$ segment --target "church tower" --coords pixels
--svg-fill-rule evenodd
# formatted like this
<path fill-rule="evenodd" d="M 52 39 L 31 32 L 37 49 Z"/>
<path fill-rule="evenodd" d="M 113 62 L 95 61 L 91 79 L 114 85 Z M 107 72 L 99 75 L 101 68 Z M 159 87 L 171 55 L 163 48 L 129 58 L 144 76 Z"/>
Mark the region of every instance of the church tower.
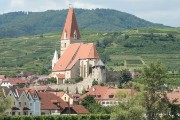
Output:
<path fill-rule="evenodd" d="M 55 50 L 53 59 L 52 60 L 52 69 L 53 69 L 55 65 L 58 60 L 58 54 L 56 50 Z"/>
<path fill-rule="evenodd" d="M 62 34 L 61 39 L 61 46 L 60 50 L 62 51 L 60 51 L 61 57 L 62 55 L 68 46 L 73 43 L 77 43 L 80 42 L 80 38 L 81 38 L 77 22 L 73 7 L 70 7 L 68 13 L 65 24 Z"/>

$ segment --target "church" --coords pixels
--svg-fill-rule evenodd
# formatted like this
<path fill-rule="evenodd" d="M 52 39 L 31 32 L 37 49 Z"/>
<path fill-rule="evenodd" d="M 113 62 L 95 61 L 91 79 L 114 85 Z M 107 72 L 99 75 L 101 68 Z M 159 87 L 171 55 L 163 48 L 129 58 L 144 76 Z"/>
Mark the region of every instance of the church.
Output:
<path fill-rule="evenodd" d="M 63 84 L 67 80 L 72 80 L 81 77 L 85 80 L 96 80 L 100 85 L 100 83 L 104 83 L 106 80 L 106 71 L 104 63 L 101 60 L 97 51 L 94 43 L 85 43 L 81 42 L 81 35 L 78 26 L 75 14 L 73 7 L 70 7 L 68 13 L 64 27 L 61 38 L 60 54 L 60 58 L 58 58 L 58 54 L 56 50 L 55 51 L 54 56 L 52 60 L 52 68 L 51 77 L 55 77 L 57 79 L 57 83 L 59 84 Z"/>

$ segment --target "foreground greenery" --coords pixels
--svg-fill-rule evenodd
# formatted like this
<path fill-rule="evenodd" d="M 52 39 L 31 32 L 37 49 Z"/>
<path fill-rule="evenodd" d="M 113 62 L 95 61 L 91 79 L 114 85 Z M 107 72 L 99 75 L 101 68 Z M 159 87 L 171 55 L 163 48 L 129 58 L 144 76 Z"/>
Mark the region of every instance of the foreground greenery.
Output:
<path fill-rule="evenodd" d="M 10 108 L 11 106 L 11 99 L 10 98 L 6 98 L 5 100 L 4 96 L 1 86 L 0 88 L 0 115 L 3 115 L 5 111 L 6 110 Z"/>
<path fill-rule="evenodd" d="M 164 86 L 166 77 L 166 72 L 163 66 L 158 62 L 159 63 L 154 63 L 144 67 L 142 76 L 141 77 L 143 84 L 141 85 L 137 83 L 132 83 L 131 81 L 131 86 L 128 82 L 126 86 L 126 87 L 133 88 L 135 88 L 138 92 L 137 94 L 133 95 L 129 95 L 126 93 L 118 93 L 119 100 L 121 101 L 118 106 L 115 107 L 114 111 L 111 115 L 111 119 L 114 120 L 179 120 L 180 118 L 179 113 L 180 115 L 180 105 L 176 104 L 176 99 L 171 102 L 169 100 L 167 97 L 168 87 Z"/>
<path fill-rule="evenodd" d="M 13 12 L 1 15 L 0 16 L 0 38 L 14 37 L 26 35 L 30 35 L 43 34 L 49 32 L 62 30 L 63 29 L 67 13 L 68 10 L 48 10 L 50 11 L 40 12 Z M 75 11 L 77 18 L 78 23 L 81 30 L 112 31 L 117 31 L 127 29 L 131 29 L 139 27 L 164 27 L 166 26 L 160 24 L 156 24 L 146 21 L 135 16 L 130 14 L 114 10 L 106 9 L 95 9 L 91 10 L 79 9 L 75 9 Z M 91 19 L 88 18 L 90 17 Z"/>
<path fill-rule="evenodd" d="M 110 119 L 110 115 L 106 114 L 91 114 L 89 115 L 52 115 L 36 116 L 0 116 L 0 120 L 108 120 Z"/>

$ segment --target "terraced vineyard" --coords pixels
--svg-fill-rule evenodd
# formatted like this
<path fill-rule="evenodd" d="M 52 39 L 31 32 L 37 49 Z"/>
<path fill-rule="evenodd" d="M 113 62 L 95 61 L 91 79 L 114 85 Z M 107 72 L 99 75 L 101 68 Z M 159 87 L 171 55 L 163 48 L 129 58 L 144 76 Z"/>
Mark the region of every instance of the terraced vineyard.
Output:
<path fill-rule="evenodd" d="M 112 32 L 108 33 L 85 31 L 81 31 L 82 41 L 85 42 L 92 42 L 96 43 L 97 49 L 102 59 L 106 64 L 108 69 L 119 70 L 133 68 L 137 69 L 141 69 L 145 63 L 146 64 L 159 60 L 165 65 L 170 73 L 175 73 L 179 74 L 180 70 L 180 28 L 154 29 L 148 28 L 139 28 L 139 29 L 123 31 L 124 32 Z M 36 73 L 43 68 L 47 69 L 50 73 L 51 67 L 51 61 L 55 48 L 59 51 L 60 41 L 60 37 L 61 35 L 59 31 L 54 33 L 48 33 L 43 35 L 29 36 L 8 39 L 8 38 L 4 39 L 0 39 L 0 74 L 6 74 L 7 76 L 11 76 L 22 70 L 26 70 L 31 71 Z"/>

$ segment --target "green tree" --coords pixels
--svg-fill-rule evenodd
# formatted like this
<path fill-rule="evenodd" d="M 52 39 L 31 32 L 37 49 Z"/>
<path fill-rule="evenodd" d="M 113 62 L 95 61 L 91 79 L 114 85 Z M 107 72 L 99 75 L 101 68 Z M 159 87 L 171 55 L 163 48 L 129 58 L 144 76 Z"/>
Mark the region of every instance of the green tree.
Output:
<path fill-rule="evenodd" d="M 92 86 L 97 85 L 98 85 L 98 81 L 97 81 L 94 79 L 92 83 Z"/>
<path fill-rule="evenodd" d="M 2 88 L 0 88 L 0 115 L 4 114 L 4 113 L 7 109 L 11 107 L 11 99 L 9 98 L 5 98 L 2 91 Z"/>
<path fill-rule="evenodd" d="M 143 101 L 143 98 L 142 93 L 139 93 L 133 96 L 131 96 L 124 92 L 120 92 L 118 93 L 117 94 L 117 95 L 120 101 L 121 101 L 118 106 L 115 107 L 114 111 L 111 115 L 111 120 L 144 120 L 145 118 L 144 113 L 145 115 L 145 109 L 142 105 Z"/>
<path fill-rule="evenodd" d="M 143 70 L 142 77 L 144 81 L 145 89 L 144 98 L 145 96 L 145 101 L 144 105 L 147 111 L 147 119 L 150 120 L 156 120 L 160 119 L 160 114 L 166 114 L 168 108 L 167 107 L 168 105 L 167 100 L 163 100 L 161 99 L 166 98 L 166 94 L 163 90 L 162 87 L 164 84 L 166 76 L 166 72 L 164 67 L 162 66 L 160 62 L 156 62 L 158 63 L 152 63 L 148 66 L 145 66 Z"/>
<path fill-rule="evenodd" d="M 113 108 L 114 107 L 104 107 L 98 103 L 96 101 L 92 95 L 88 95 L 81 101 L 81 105 L 82 105 L 87 109 L 88 109 L 90 113 L 99 114 L 110 114 L 112 112 Z"/>

